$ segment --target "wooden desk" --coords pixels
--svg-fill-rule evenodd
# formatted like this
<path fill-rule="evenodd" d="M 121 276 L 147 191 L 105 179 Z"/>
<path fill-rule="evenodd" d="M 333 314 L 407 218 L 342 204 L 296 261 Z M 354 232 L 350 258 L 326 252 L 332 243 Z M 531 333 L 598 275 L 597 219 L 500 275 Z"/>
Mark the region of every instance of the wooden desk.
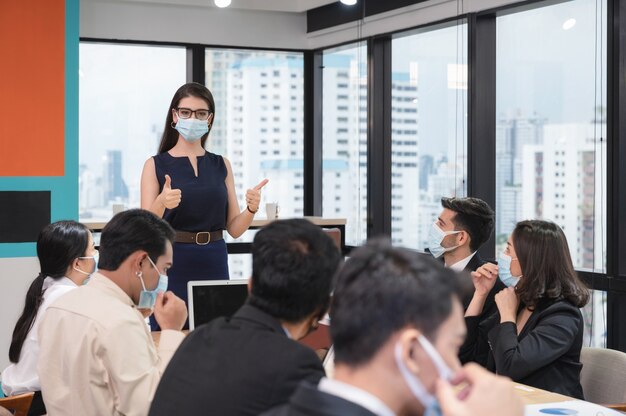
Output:
<path fill-rule="evenodd" d="M 330 346 L 330 340 L 329 327 L 325 325 L 321 324 L 316 331 L 314 331 L 301 340 L 299 341 L 316 351 L 321 350 L 327 351 Z M 157 349 L 160 341 L 161 331 L 152 331 L 151 334 L 154 343 Z M 184 330 L 182 331 L 186 336 L 189 332 L 189 330 Z"/>
<path fill-rule="evenodd" d="M 516 392 L 522 399 L 525 405 L 546 403 L 566 401 L 571 400 L 576 400 L 571 397 L 551 392 L 517 383 L 514 383 Z"/>
<path fill-rule="evenodd" d="M 323 228 L 336 228 L 340 230 L 340 247 L 343 253 L 346 253 L 345 244 L 345 229 L 347 220 L 344 218 L 327 218 L 311 216 L 297 217 L 299 218 L 303 218 Z M 251 250 L 251 242 L 227 242 L 228 254 L 248 254 Z M 107 223 L 105 222 L 83 222 L 88 228 L 97 233 L 101 232 Z M 259 229 L 275 220 L 259 219 L 254 219 L 249 228 L 251 230 Z M 283 220 L 287 218 L 279 218 Z"/>

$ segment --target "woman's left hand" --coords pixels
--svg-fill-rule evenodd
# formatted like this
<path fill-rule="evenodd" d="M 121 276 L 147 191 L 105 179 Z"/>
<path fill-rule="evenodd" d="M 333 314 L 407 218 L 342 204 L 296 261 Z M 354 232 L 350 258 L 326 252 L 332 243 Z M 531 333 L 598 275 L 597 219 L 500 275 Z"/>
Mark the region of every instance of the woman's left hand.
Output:
<path fill-rule="evenodd" d="M 262 181 L 252 189 L 248 189 L 246 193 L 246 203 L 249 210 L 254 212 L 258 211 L 261 197 L 261 189 L 270 181 L 267 179 L 265 179 Z"/>
<path fill-rule="evenodd" d="M 516 322 L 517 316 L 517 311 L 519 304 L 519 300 L 514 287 L 509 287 L 504 289 L 495 295 L 495 301 L 501 317 L 501 322 Z"/>

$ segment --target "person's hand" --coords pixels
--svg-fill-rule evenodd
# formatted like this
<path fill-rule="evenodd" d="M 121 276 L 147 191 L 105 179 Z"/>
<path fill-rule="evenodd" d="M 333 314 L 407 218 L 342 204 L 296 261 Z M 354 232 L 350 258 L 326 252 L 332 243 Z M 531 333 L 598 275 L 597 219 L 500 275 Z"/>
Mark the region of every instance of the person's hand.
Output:
<path fill-rule="evenodd" d="M 169 175 L 165 175 L 165 182 L 161 193 L 157 197 L 157 199 L 165 208 L 170 209 L 176 208 L 180 203 L 182 198 L 182 193 L 180 189 L 172 189 L 171 184 L 171 179 Z"/>
<path fill-rule="evenodd" d="M 162 330 L 170 329 L 177 330 L 181 330 L 183 327 L 187 318 L 187 309 L 184 301 L 178 297 L 171 291 L 164 292 L 166 293 L 160 292 L 158 293 L 154 309 L 154 315 L 157 323 L 158 323 Z"/>
<path fill-rule="evenodd" d="M 515 287 L 509 287 L 502 290 L 495 295 L 495 301 L 501 317 L 501 322 L 516 322 L 517 312 L 519 304 L 519 300 L 515 291 Z"/>
<path fill-rule="evenodd" d="M 475 272 L 471 272 L 472 281 L 474 285 L 475 289 L 477 295 L 486 296 L 491 290 L 495 284 L 496 280 L 498 277 L 498 270 L 496 265 L 491 263 L 486 263 L 479 267 Z"/>
<path fill-rule="evenodd" d="M 521 416 L 524 412 L 524 407 L 521 398 L 515 393 L 513 384 L 510 379 L 492 374 L 475 363 L 469 363 L 461 369 L 450 383 L 442 379 L 438 379 L 436 393 L 442 412 L 444 416 L 499 416 L 503 414 L 510 416 Z M 466 384 L 460 392 L 453 386 Z"/>
<path fill-rule="evenodd" d="M 261 197 L 261 189 L 270 181 L 267 179 L 265 179 L 262 181 L 253 188 L 247 190 L 246 195 L 246 200 L 247 206 L 249 210 L 254 212 L 258 211 Z"/>

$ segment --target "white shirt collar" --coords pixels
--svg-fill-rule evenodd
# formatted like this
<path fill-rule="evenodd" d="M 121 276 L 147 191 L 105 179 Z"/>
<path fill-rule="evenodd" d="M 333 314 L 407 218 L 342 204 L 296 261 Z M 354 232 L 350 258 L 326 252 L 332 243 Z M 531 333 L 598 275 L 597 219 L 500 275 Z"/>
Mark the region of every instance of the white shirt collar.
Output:
<path fill-rule="evenodd" d="M 346 383 L 336 380 L 323 377 L 320 381 L 318 387 L 319 390 L 324 392 L 344 399 L 360 406 L 379 416 L 396 416 L 396 414 L 384 403 L 377 397 L 366 391 Z"/>
<path fill-rule="evenodd" d="M 463 271 L 467 265 L 471 260 L 476 253 L 477 252 L 473 252 L 467 257 L 450 266 L 445 265 L 447 267 L 458 272 Z"/>
<path fill-rule="evenodd" d="M 283 326 L 282 327 L 282 328 L 286 335 L 289 339 L 293 339 L 288 329 Z"/>
<path fill-rule="evenodd" d="M 77 287 L 77 285 L 70 279 L 66 277 L 63 277 L 59 279 L 55 279 L 49 276 L 45 278 L 42 286 L 42 290 L 45 290 L 52 286 L 59 285 Z"/>

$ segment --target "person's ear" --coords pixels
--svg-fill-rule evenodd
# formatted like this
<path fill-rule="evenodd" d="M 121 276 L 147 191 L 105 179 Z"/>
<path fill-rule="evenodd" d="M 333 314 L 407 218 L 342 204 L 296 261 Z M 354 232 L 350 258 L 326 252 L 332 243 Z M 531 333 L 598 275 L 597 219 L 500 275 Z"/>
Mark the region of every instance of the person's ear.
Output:
<path fill-rule="evenodd" d="M 142 271 L 143 264 L 147 257 L 147 252 L 140 250 L 137 251 L 131 255 L 132 261 L 131 263 L 133 268 L 133 271 L 137 272 Z"/>
<path fill-rule="evenodd" d="M 470 237 L 468 231 L 462 230 L 461 231 L 458 235 L 459 236 L 458 243 L 459 245 L 463 245 L 470 241 Z"/>
<path fill-rule="evenodd" d="M 420 332 L 415 329 L 408 329 L 403 331 L 398 341 L 401 349 L 401 359 L 412 373 L 416 375 L 420 373 L 419 357 L 422 352 L 418 339 Z"/>
<path fill-rule="evenodd" d="M 249 277 L 248 281 L 247 282 L 248 295 L 251 295 L 252 291 L 252 285 L 253 285 L 252 281 L 252 277 Z"/>
<path fill-rule="evenodd" d="M 77 268 L 78 266 L 78 264 L 80 260 L 79 258 L 75 258 L 72 262 L 71 267 L 73 268 Z"/>

